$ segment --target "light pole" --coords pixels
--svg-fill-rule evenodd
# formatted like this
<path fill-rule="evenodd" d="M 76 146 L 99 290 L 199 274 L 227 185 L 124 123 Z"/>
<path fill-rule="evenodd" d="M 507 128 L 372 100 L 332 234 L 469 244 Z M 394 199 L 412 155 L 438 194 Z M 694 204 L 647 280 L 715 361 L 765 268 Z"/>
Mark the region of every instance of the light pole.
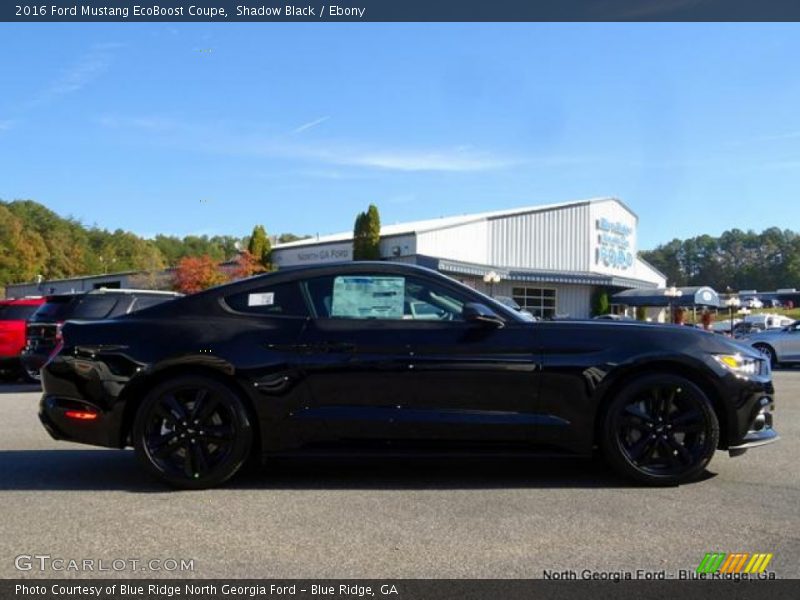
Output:
<path fill-rule="evenodd" d="M 729 310 L 730 316 L 730 334 L 732 338 L 734 335 L 734 309 L 740 307 L 741 303 L 740 299 L 736 296 L 731 295 L 725 302 L 725 303 Z"/>
<path fill-rule="evenodd" d="M 493 296 L 493 290 L 494 284 L 499 283 L 501 280 L 500 276 L 494 271 L 490 271 L 483 276 L 483 281 L 489 285 L 489 296 Z"/>
<path fill-rule="evenodd" d="M 672 287 L 665 289 L 664 294 L 666 296 L 669 298 L 669 303 L 670 323 L 674 323 L 674 309 L 673 305 L 675 298 L 678 298 L 682 296 L 682 291 L 674 286 L 670 286 Z"/>

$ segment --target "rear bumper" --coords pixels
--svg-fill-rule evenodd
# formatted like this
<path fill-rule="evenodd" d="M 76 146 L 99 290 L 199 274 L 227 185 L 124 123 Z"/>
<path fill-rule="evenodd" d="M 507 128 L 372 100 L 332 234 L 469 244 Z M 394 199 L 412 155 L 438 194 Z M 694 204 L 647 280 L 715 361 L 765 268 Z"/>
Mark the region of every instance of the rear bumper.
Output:
<path fill-rule="evenodd" d="M 30 371 L 40 371 L 49 358 L 49 353 L 42 353 L 38 352 L 34 353 L 30 353 L 23 351 L 19 358 L 19 361 L 22 367 Z"/>
<path fill-rule="evenodd" d="M 41 399 L 39 409 L 39 420 L 52 438 L 97 446 L 114 447 L 120 447 L 117 431 L 115 416 L 88 402 L 44 394 Z M 68 411 L 89 412 L 96 414 L 96 418 L 89 420 L 71 418 L 67 416 Z"/>

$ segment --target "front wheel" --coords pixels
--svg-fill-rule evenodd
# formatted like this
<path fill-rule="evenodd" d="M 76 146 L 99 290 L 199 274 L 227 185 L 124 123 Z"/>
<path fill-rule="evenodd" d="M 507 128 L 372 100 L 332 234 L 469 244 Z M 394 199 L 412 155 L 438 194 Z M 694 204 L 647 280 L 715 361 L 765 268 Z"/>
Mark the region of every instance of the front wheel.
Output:
<path fill-rule="evenodd" d="M 159 384 L 145 398 L 137 413 L 133 429 L 133 442 L 137 457 L 149 472 L 157 478 L 175 487 L 189 489 L 201 489 L 219 485 L 234 475 L 249 457 L 253 439 L 253 433 L 247 411 L 239 396 L 227 386 L 214 379 L 200 376 L 184 376 Z"/>
<path fill-rule="evenodd" d="M 719 422 L 708 397 L 697 385 L 680 376 L 665 374 L 654 374 L 639 378 L 627 386 L 610 403 L 603 422 L 602 445 L 607 460 L 619 473 L 649 485 L 675 485 L 694 480 L 703 472 L 713 456 L 719 440 Z"/>
<path fill-rule="evenodd" d="M 753 347 L 764 355 L 765 358 L 770 362 L 770 366 L 774 368 L 778 366 L 777 356 L 774 349 L 770 346 L 766 344 L 759 343 L 754 345 Z"/>

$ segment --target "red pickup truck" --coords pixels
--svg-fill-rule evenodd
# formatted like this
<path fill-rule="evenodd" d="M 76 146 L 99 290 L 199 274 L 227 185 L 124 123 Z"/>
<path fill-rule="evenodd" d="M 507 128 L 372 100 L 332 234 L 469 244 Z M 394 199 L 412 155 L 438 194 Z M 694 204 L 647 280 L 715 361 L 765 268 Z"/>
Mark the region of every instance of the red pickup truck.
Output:
<path fill-rule="evenodd" d="M 4 379 L 17 379 L 20 375 L 30 380 L 22 369 L 19 360 L 20 354 L 26 343 L 26 324 L 31 315 L 44 303 L 45 299 L 41 297 L 32 297 L 10 300 L 0 300 L 0 376 Z"/>

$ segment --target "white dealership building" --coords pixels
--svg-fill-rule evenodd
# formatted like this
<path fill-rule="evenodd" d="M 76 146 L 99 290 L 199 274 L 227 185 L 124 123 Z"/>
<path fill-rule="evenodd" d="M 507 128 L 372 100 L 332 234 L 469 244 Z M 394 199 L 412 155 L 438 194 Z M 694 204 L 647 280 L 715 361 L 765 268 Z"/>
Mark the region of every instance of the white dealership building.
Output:
<path fill-rule="evenodd" d="M 637 215 L 617 198 L 598 198 L 587 200 L 527 207 L 382 226 L 380 247 L 382 259 L 422 265 L 439 271 L 476 288 L 494 295 L 511 297 L 521 306 L 539 317 L 590 317 L 592 296 L 599 289 L 607 290 L 610 294 L 626 289 L 666 287 L 665 276 L 637 256 Z M 277 245 L 273 251 L 273 263 L 280 267 L 352 260 L 352 231 Z"/>

